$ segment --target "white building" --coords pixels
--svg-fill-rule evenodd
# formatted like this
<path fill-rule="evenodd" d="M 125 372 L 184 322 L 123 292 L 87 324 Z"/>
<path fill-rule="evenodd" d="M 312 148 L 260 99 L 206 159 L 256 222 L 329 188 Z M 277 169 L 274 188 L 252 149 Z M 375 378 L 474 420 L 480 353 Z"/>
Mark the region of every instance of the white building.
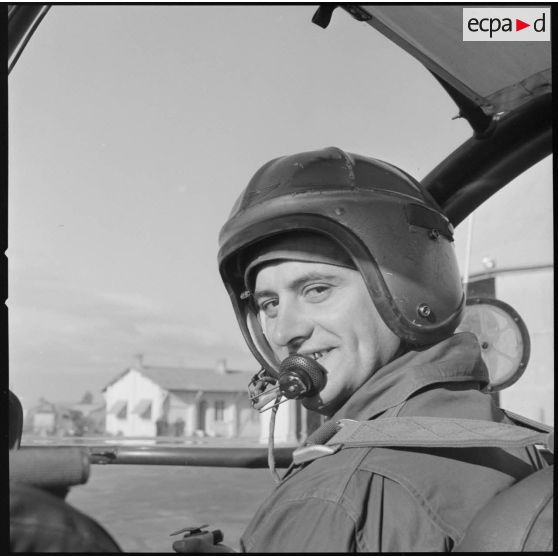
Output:
<path fill-rule="evenodd" d="M 300 401 L 290 400 L 285 400 L 279 405 L 275 419 L 274 440 L 276 444 L 296 445 L 305 440 L 307 436 L 320 426 L 324 421 L 324 417 L 315 412 L 307 410 Z M 267 443 L 269 436 L 269 426 L 271 415 L 271 411 L 266 411 L 260 414 L 260 443 Z"/>
<path fill-rule="evenodd" d="M 161 367 L 140 365 L 126 369 L 102 389 L 106 402 L 106 432 L 113 435 L 136 436 L 177 435 L 182 436 L 205 435 L 213 437 L 241 437 L 259 439 L 260 429 L 258 413 L 251 408 L 247 394 L 247 386 L 252 374 L 251 372 L 229 370 L 222 360 L 215 369 Z"/>
<path fill-rule="evenodd" d="M 468 295 L 495 297 L 512 306 L 524 320 L 530 336 L 530 359 L 524 374 L 517 383 L 499 392 L 499 403 L 503 408 L 549 424 L 554 423 L 554 272 L 552 157 L 547 157 L 504 188 L 483 204 L 462 224 L 456 229 L 456 247 L 462 270 L 469 280 Z"/>

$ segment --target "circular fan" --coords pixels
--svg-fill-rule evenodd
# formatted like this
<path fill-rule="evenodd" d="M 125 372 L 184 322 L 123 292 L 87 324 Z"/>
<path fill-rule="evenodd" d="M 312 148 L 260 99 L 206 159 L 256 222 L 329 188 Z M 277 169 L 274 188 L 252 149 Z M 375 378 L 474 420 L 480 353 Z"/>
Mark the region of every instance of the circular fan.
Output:
<path fill-rule="evenodd" d="M 530 338 L 525 324 L 517 312 L 509 305 L 499 300 L 485 297 L 475 297 L 467 300 L 466 305 L 465 315 L 457 331 L 466 331 L 474 333 L 477 337 L 481 346 L 481 355 L 488 369 L 490 381 L 488 391 L 494 391 L 501 390 L 515 383 L 522 375 L 527 365 L 530 354 Z"/>

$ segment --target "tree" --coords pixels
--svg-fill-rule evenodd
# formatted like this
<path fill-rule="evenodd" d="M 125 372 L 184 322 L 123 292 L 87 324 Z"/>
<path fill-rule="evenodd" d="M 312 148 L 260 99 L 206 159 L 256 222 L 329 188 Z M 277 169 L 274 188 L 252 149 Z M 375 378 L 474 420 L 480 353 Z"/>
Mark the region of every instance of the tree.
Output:
<path fill-rule="evenodd" d="M 73 428 L 73 436 L 83 436 L 87 431 L 87 423 L 86 419 L 81 411 L 70 410 L 70 418 Z"/>
<path fill-rule="evenodd" d="M 82 397 L 81 402 L 81 404 L 92 404 L 94 399 L 93 395 L 90 391 L 86 391 Z"/>

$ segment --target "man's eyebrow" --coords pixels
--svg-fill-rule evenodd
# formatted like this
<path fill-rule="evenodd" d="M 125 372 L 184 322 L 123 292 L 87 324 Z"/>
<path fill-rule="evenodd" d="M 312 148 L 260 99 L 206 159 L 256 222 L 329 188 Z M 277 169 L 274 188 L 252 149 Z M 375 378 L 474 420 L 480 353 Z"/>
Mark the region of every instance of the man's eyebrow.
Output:
<path fill-rule="evenodd" d="M 310 281 L 329 281 L 334 282 L 339 280 L 338 276 L 334 274 L 327 274 L 316 272 L 309 272 L 297 278 L 287 285 L 287 288 L 291 290 L 297 290 L 306 283 Z M 256 299 L 268 296 L 274 296 L 277 294 L 275 291 L 266 289 L 255 291 L 253 296 Z"/>
<path fill-rule="evenodd" d="M 260 291 L 255 291 L 252 296 L 256 299 L 266 297 L 268 297 L 276 295 L 275 291 L 269 290 L 258 290 Z"/>

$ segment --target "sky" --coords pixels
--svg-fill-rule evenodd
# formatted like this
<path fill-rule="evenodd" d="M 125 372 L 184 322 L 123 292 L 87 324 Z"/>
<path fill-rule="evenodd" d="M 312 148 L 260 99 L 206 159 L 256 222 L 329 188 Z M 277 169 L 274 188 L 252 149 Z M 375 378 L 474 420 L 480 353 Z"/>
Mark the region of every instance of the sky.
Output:
<path fill-rule="evenodd" d="M 28 407 L 42 397 L 55 401 L 73 401 L 89 390 L 101 402 L 100 390 L 142 354 L 145 365 L 213 367 L 223 357 L 231 367 L 257 370 L 257 364 L 246 349 L 217 269 L 218 233 L 238 195 L 261 164 L 280 155 L 332 146 L 390 161 L 419 179 L 472 134 L 466 121 L 454 118 L 457 108 L 426 69 L 373 29 L 338 9 L 326 31 L 310 22 L 316 6 L 77 6 L 58 5 L 51 8 L 9 77 L 9 300 L 10 385 Z M 551 163 L 546 160 L 501 197 L 503 206 L 516 207 L 513 191 L 528 188 L 536 195 L 531 203 L 543 247 L 527 245 L 505 257 L 517 258 L 519 252 L 540 262 L 552 258 L 552 223 L 549 214 Z M 482 230 L 483 248 L 490 252 L 489 240 L 498 232 Z M 458 230 L 458 257 L 464 259 L 463 232 Z M 512 222 L 509 234 L 518 234 Z"/>

